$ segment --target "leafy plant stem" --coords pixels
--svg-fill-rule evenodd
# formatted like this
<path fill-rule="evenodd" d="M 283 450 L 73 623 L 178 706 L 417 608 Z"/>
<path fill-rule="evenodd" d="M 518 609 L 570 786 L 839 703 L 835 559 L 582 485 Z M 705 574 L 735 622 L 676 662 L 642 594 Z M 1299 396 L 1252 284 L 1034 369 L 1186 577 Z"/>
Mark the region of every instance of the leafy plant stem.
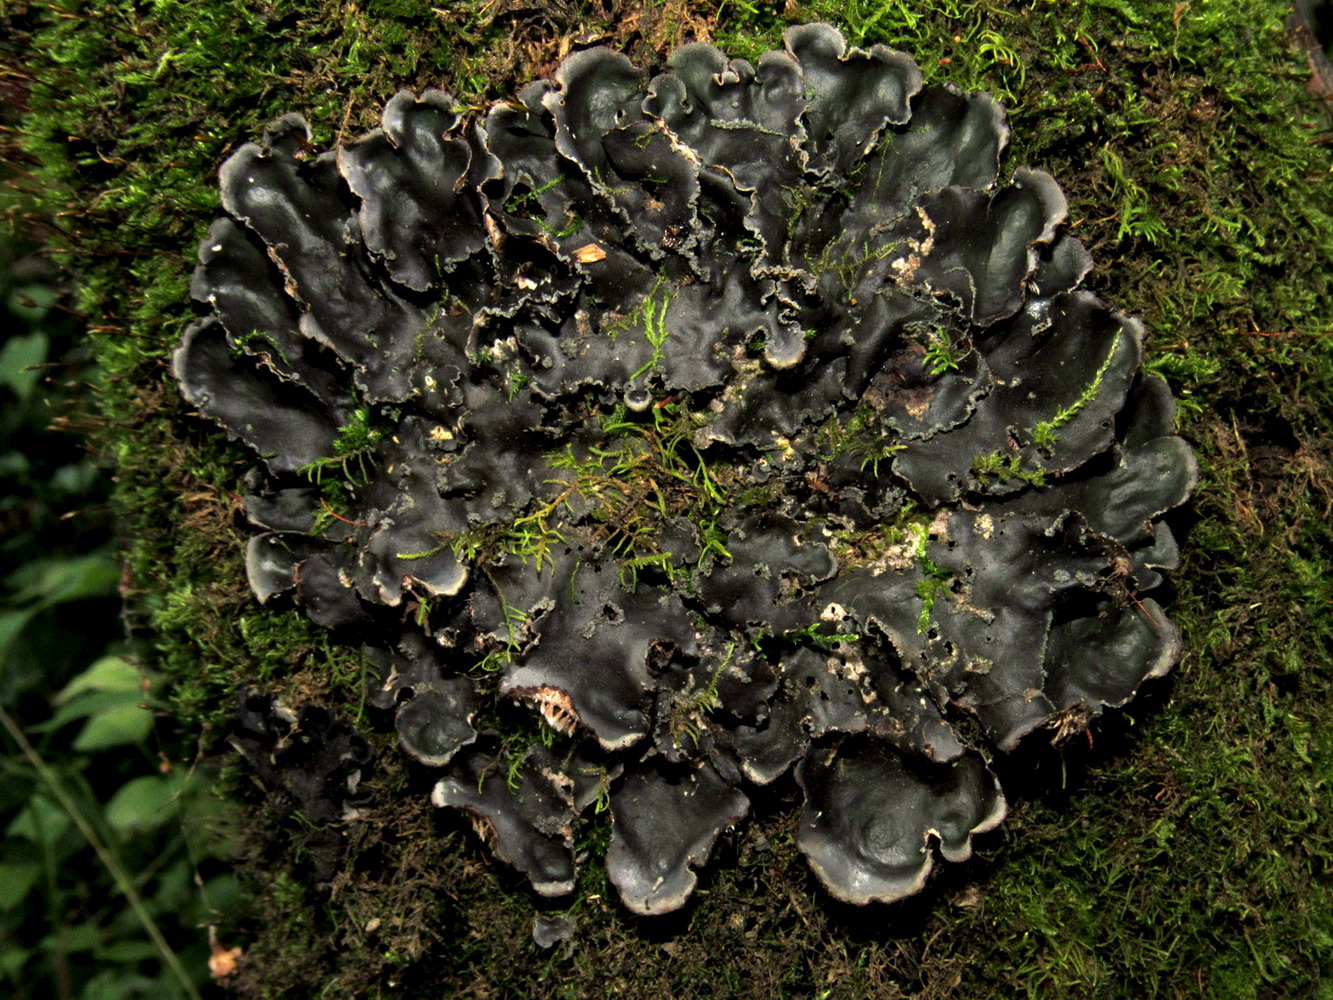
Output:
<path fill-rule="evenodd" d="M 101 838 L 62 784 L 58 776 L 46 763 L 28 740 L 20 727 L 4 708 L 0 705 L 0 722 L 56 800 L 82 834 L 110 875 L 135 915 L 180 984 L 186 995 L 194 1000 L 201 1000 L 200 994 L 179 959 L 166 940 L 156 922 L 145 906 L 129 875 Z"/>

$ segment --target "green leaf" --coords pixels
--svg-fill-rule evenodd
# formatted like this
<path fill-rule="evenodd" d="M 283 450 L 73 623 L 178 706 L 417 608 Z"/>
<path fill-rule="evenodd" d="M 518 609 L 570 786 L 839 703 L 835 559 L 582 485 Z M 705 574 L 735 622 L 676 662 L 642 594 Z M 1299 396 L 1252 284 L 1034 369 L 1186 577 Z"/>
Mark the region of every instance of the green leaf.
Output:
<path fill-rule="evenodd" d="M 55 566 L 45 579 L 44 604 L 48 606 L 93 598 L 115 596 L 120 577 L 120 569 L 107 554 L 96 553 L 87 556 L 65 560 Z"/>
<path fill-rule="evenodd" d="M 27 801 L 33 795 L 39 781 L 39 776 L 28 766 L 17 758 L 12 757 L 4 759 L 0 772 L 0 814 L 15 814 Z M 5 856 L 1 848 L 0 856 Z"/>
<path fill-rule="evenodd" d="M 32 954 L 30 950 L 24 949 L 11 945 L 0 950 L 0 974 L 12 979 L 16 978 Z"/>
<path fill-rule="evenodd" d="M 122 833 L 154 828 L 173 818 L 177 814 L 178 803 L 175 797 L 182 784 L 182 779 L 174 776 L 147 775 L 133 779 L 118 789 L 105 808 L 105 818 L 112 827 Z"/>
<path fill-rule="evenodd" d="M 32 619 L 35 613 L 35 609 L 26 609 L 0 612 L 0 662 L 2 662 L 9 649 L 22 631 Z"/>
<path fill-rule="evenodd" d="M 55 731 L 72 721 L 97 715 L 126 706 L 137 707 L 148 703 L 144 695 L 137 691 L 106 691 L 85 693 L 59 709 L 53 717 L 41 723 L 29 727 L 29 732 L 44 733 Z M 151 703 L 149 707 L 161 707 Z"/>
<path fill-rule="evenodd" d="M 47 315 L 57 298 L 56 290 L 49 284 L 28 284 L 12 288 L 8 297 L 7 308 L 14 315 L 30 324 L 38 323 Z"/>
<path fill-rule="evenodd" d="M 65 685 L 52 701 L 59 706 L 82 692 L 89 691 L 141 691 L 144 674 L 135 664 L 121 656 L 107 656 L 99 659 Z"/>
<path fill-rule="evenodd" d="M 0 912 L 5 912 L 14 908 L 23 901 L 36 883 L 41 873 L 41 866 L 34 862 L 21 862 L 17 863 L 0 863 Z"/>
<path fill-rule="evenodd" d="M 200 923 L 218 923 L 224 915 L 235 912 L 244 904 L 238 879 L 234 873 L 229 872 L 214 877 L 206 881 L 191 900 L 191 910 L 198 912 Z"/>
<path fill-rule="evenodd" d="M 70 826 L 70 819 L 60 806 L 39 794 L 32 797 L 24 808 L 10 824 L 6 832 L 8 837 L 22 837 L 36 843 L 55 843 Z"/>
<path fill-rule="evenodd" d="M 176 984 L 168 980 L 152 980 L 123 968 L 101 971 L 87 981 L 80 995 L 81 1000 L 141 1000 L 147 996 L 157 1000 L 175 1000 L 182 995 Z"/>
<path fill-rule="evenodd" d="M 103 961 L 125 963 L 137 963 L 141 961 L 159 958 L 161 954 L 155 944 L 146 940 L 138 941 L 121 941 L 110 944 L 95 951 L 95 957 Z"/>
<path fill-rule="evenodd" d="M 0 385 L 8 385 L 20 401 L 26 401 L 36 387 L 42 374 L 36 366 L 44 364 L 47 358 L 49 344 L 47 336 L 41 332 L 10 337 L 0 349 Z"/>
<path fill-rule="evenodd" d="M 84 599 L 115 596 L 120 571 L 107 553 L 97 552 L 88 555 L 24 564 L 8 577 L 7 585 L 16 592 L 11 599 L 16 602 L 35 601 L 43 608 Z"/>
<path fill-rule="evenodd" d="M 51 474 L 50 482 L 53 488 L 67 496 L 76 496 L 88 493 L 98 481 L 101 475 L 100 470 L 90 462 L 82 461 L 61 466 Z"/>
<path fill-rule="evenodd" d="M 153 729 L 153 715 L 151 711 L 136 704 L 127 704 L 104 710 L 90 719 L 73 743 L 73 749 L 80 751 L 91 751 L 131 744 L 142 743 Z"/>
<path fill-rule="evenodd" d="M 100 943 L 103 935 L 96 925 L 90 923 L 67 928 L 62 928 L 48 935 L 39 943 L 39 947 L 46 951 L 72 953 L 94 950 Z"/>
<path fill-rule="evenodd" d="M 0 477 L 9 477 L 18 478 L 28 473 L 31 467 L 29 459 L 23 452 L 16 450 L 0 453 Z"/>

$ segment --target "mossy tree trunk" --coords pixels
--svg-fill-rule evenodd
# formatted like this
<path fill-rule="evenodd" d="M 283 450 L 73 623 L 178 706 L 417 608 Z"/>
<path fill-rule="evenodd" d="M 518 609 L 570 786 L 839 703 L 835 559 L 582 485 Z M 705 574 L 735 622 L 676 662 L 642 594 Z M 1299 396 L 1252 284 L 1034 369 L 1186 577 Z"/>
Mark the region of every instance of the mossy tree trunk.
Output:
<path fill-rule="evenodd" d="M 240 692 L 258 687 L 294 704 L 317 704 L 370 733 L 378 755 L 364 820 L 311 830 L 231 767 L 225 793 L 249 805 L 242 865 L 255 902 L 219 930 L 246 953 L 234 985 L 246 996 L 772 995 L 1316 997 L 1333 969 L 1333 839 L 1321 819 L 1333 773 L 1333 588 L 1327 575 L 1333 503 L 1333 219 L 1329 109 L 1307 93 L 1308 67 L 1277 2 L 1077 0 L 1059 3 L 863 0 L 770 5 L 621 2 L 432 4 L 427 0 L 271 3 L 106 0 L 63 7 L 18 3 L 3 10 L 25 111 L 19 142 L 31 158 L 30 199 L 52 228 L 52 248 L 79 275 L 106 379 L 98 446 L 117 469 L 129 620 L 146 659 L 170 677 L 181 725 L 208 735 L 218 753 Z M 929 77 L 1000 95 L 1014 131 L 1005 173 L 1023 163 L 1049 170 L 1066 188 L 1072 224 L 1098 263 L 1090 287 L 1149 327 L 1147 368 L 1167 376 L 1182 402 L 1180 430 L 1197 445 L 1205 477 L 1191 511 L 1176 520 L 1185 555 L 1173 615 L 1185 629 L 1186 657 L 1173 677 L 1077 742 L 999 762 L 1016 813 L 970 864 L 944 874 L 921 896 L 889 908 L 843 908 L 822 895 L 792 844 L 795 788 L 779 784 L 681 914 L 644 924 L 618 908 L 595 864 L 584 866 L 573 945 L 539 953 L 530 941 L 537 900 L 479 849 L 464 826 L 431 814 L 428 773 L 408 765 L 363 709 L 360 660 L 294 613 L 256 606 L 244 582 L 237 484 L 249 457 L 186 409 L 169 375 L 169 354 L 192 315 L 188 286 L 197 243 L 217 211 L 216 166 L 281 112 L 300 110 L 314 126 L 318 148 L 377 125 L 378 108 L 398 89 L 442 86 L 476 109 L 507 96 L 577 46 L 608 43 L 653 66 L 680 42 L 706 38 L 747 57 L 777 46 L 786 24 L 823 18 L 859 42 L 882 42 L 912 53 Z"/>

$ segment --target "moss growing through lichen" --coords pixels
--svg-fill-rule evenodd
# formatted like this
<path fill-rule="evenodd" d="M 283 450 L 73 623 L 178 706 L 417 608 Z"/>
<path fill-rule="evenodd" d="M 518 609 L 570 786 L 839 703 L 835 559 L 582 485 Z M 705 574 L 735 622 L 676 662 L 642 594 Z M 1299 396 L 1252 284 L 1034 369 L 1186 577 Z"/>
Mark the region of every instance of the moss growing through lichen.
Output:
<path fill-rule="evenodd" d="M 1014 138 L 1008 161 L 1049 168 L 1065 187 L 1079 234 L 1100 264 L 1090 283 L 1150 330 L 1146 367 L 1171 379 L 1205 468 L 1174 608 L 1191 654 L 1156 702 L 1049 756 L 1012 762 L 1028 788 L 1002 859 L 941 883 L 925 899 L 885 913 L 882 935 L 822 907 L 794 853 L 764 850 L 791 837 L 786 826 L 757 824 L 693 910 L 675 922 L 669 954 L 603 901 L 582 903 L 578 943 L 569 958 L 530 953 L 531 901 L 500 888 L 459 833 L 403 836 L 430 827 L 418 797 L 391 793 L 420 776 L 392 768 L 373 779 L 382 793 L 374 826 L 353 831 L 330 895 L 310 876 L 308 832 L 259 813 L 251 885 L 266 923 L 239 921 L 252 960 L 241 986 L 245 996 L 507 995 L 552 988 L 574 997 L 614 988 L 626 996 L 710 991 L 742 995 L 1046 996 L 1305 997 L 1333 975 L 1333 903 L 1326 876 L 1333 854 L 1323 806 L 1333 765 L 1333 709 L 1328 695 L 1333 622 L 1309 611 L 1333 604 L 1328 574 L 1333 361 L 1327 344 L 1333 222 L 1318 185 L 1329 171 L 1328 120 L 1304 91 L 1304 64 L 1284 43 L 1281 3 L 1157 1 L 1047 4 L 821 0 L 791 8 L 794 19 L 838 22 L 855 41 L 886 41 L 912 53 L 930 76 L 992 91 L 1007 102 Z M 227 151 L 291 107 L 305 111 L 320 143 L 373 126 L 381 102 L 400 87 L 445 83 L 469 103 L 500 97 L 558 55 L 562 39 L 597 36 L 636 48 L 641 64 L 703 27 L 733 53 L 772 49 L 785 22 L 765 5 L 718 5 L 612 3 L 588 12 L 557 3 L 541 14 L 503 15 L 501 5 L 408 0 L 298 4 L 282 10 L 251 4 L 110 1 L 62 12 L 10 4 L 7 35 L 28 76 L 22 143 L 39 161 L 29 182 L 86 287 L 86 309 L 106 319 L 97 341 L 109 377 L 100 446 L 118 462 L 132 625 L 175 684 L 179 709 L 191 723 L 223 725 L 235 691 L 256 682 L 357 714 L 362 664 L 295 615 L 253 607 L 242 576 L 231 489 L 246 458 L 185 418 L 162 363 L 184 325 L 193 248 L 218 206 L 210 174 Z M 581 888 L 597 896 L 600 872 L 588 868 Z"/>
<path fill-rule="evenodd" d="M 1028 469 L 1023 467 L 1021 452 L 1014 452 L 1004 456 L 999 451 L 973 457 L 972 472 L 983 482 L 992 477 L 1000 481 L 1015 480 L 1028 483 L 1034 486 L 1044 486 L 1046 481 L 1046 472 L 1041 469 Z"/>
<path fill-rule="evenodd" d="M 1038 423 L 1033 429 L 1030 436 L 1033 444 L 1048 454 L 1058 439 L 1058 431 L 1095 399 L 1101 390 L 1103 379 L 1110 368 L 1123 337 L 1123 331 L 1115 336 L 1104 360 L 1089 383 L 1077 398 L 1061 409 L 1049 419 Z"/>

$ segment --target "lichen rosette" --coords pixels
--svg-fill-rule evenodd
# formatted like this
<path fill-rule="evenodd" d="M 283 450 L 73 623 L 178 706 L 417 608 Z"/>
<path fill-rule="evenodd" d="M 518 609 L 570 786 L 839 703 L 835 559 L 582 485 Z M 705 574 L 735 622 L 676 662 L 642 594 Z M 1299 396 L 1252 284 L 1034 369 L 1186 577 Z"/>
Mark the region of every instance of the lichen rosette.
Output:
<path fill-rule="evenodd" d="M 1053 179 L 1037 169 L 998 174 L 1008 128 L 994 99 L 923 82 L 911 58 L 882 47 L 853 49 L 828 25 L 803 25 L 754 65 L 702 44 L 681 47 L 655 76 L 608 49 L 583 50 L 482 117 L 461 116 L 448 94 L 401 92 L 386 105 L 381 128 L 331 152 L 309 155 L 306 123 L 288 115 L 221 168 L 225 212 L 204 239 L 192 291 L 208 312 L 185 333 L 174 367 L 188 401 L 260 456 L 247 484 L 249 578 L 260 601 L 288 601 L 345 641 L 362 644 L 375 677 L 369 702 L 393 715 L 405 751 L 441 772 L 433 801 L 469 813 L 499 856 L 550 895 L 575 886 L 574 828 L 590 810 L 609 804 L 614 826 L 607 867 L 629 909 L 650 914 L 681 906 L 720 832 L 746 815 L 747 791 L 793 773 L 806 798 L 797 842 L 832 895 L 855 902 L 899 899 L 923 886 L 934 856 L 967 858 L 973 834 L 1000 823 L 1006 804 L 988 761 L 1039 728 L 1067 733 L 1168 670 L 1179 656 L 1179 634 L 1149 595 L 1178 557 L 1162 515 L 1185 500 L 1197 476 L 1191 449 L 1172 433 L 1174 402 L 1163 380 L 1140 370 L 1143 329 L 1079 287 L 1092 262 L 1063 226 L 1067 204 Z M 515 704 L 534 710 L 528 727 L 513 725 Z"/>

